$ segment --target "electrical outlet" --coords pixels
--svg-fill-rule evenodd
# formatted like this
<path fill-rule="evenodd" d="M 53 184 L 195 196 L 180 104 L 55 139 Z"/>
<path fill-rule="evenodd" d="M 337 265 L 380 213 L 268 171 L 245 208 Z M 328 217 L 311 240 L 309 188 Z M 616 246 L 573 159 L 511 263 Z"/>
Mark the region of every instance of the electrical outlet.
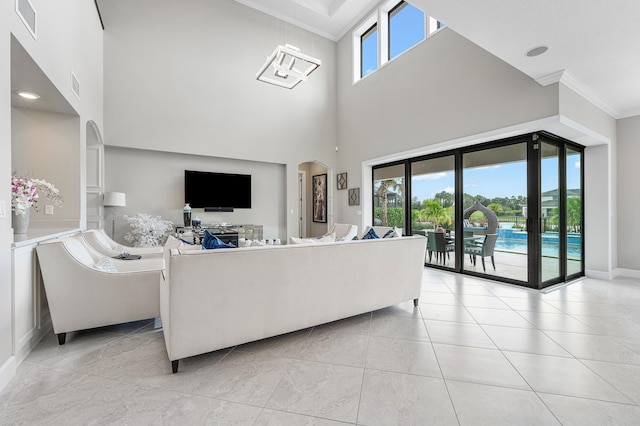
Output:
<path fill-rule="evenodd" d="M 0 218 L 6 218 L 7 215 L 6 210 L 6 203 L 4 200 L 0 200 Z"/>
<path fill-rule="evenodd" d="M 53 215 L 54 213 L 54 206 L 52 205 L 46 205 L 45 208 L 45 215 Z"/>

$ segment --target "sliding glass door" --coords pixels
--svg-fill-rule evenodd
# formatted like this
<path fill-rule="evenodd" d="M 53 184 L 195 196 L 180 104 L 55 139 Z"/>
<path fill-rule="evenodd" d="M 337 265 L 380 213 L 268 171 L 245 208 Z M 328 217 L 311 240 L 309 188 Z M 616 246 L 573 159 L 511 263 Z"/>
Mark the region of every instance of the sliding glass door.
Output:
<path fill-rule="evenodd" d="M 544 284 L 556 281 L 562 276 L 561 270 L 560 227 L 562 221 L 560 201 L 561 196 L 560 175 L 560 148 L 555 144 L 541 140 L 540 147 L 540 180 L 541 184 L 540 205 L 540 243 L 541 279 Z"/>
<path fill-rule="evenodd" d="M 424 265 L 536 288 L 541 288 L 584 275 L 583 190 L 582 148 L 570 142 L 546 133 L 536 133 L 374 167 L 373 173 L 373 210 L 374 224 L 403 227 L 405 234 L 419 234 L 426 236 L 427 254 Z"/>
<path fill-rule="evenodd" d="M 411 234 L 424 234 L 427 238 L 427 254 L 424 264 L 437 265 L 451 269 L 455 268 L 456 261 L 455 250 L 455 155 L 445 156 L 411 162 Z"/>
<path fill-rule="evenodd" d="M 528 208 L 527 201 L 527 142 L 523 141 L 502 146 L 478 150 L 462 154 L 464 195 L 462 229 L 464 237 L 463 254 L 463 271 L 503 278 L 524 283 L 528 280 L 528 244 L 526 221 Z"/>
<path fill-rule="evenodd" d="M 582 275 L 584 270 L 583 217 L 583 193 L 582 189 L 583 185 L 582 162 L 582 154 L 579 150 L 572 147 L 567 147 L 566 152 L 566 181 L 565 185 L 567 189 L 566 198 L 566 248 L 567 252 L 566 267 L 566 272 L 568 277 L 576 277 Z"/>
<path fill-rule="evenodd" d="M 405 223 L 405 164 L 401 163 L 373 169 L 373 204 L 374 210 L 373 219 L 374 225 L 385 226 L 389 226 L 401 228 L 406 234 Z"/>

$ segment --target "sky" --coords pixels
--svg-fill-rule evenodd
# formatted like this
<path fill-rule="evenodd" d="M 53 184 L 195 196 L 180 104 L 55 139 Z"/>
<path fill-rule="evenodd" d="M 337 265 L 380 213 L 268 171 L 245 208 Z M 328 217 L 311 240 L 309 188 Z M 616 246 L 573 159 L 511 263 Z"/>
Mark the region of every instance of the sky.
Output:
<path fill-rule="evenodd" d="M 516 162 L 464 170 L 463 180 L 464 184 L 464 192 L 473 195 L 481 195 L 487 198 L 519 196 L 526 196 L 526 162 Z M 433 198 L 435 194 L 444 190 L 450 193 L 454 193 L 454 175 L 452 171 L 419 176 L 412 179 L 412 195 L 421 200 Z M 557 167 L 553 167 L 550 160 L 544 160 L 542 167 L 542 192 L 557 188 Z M 568 158 L 567 171 L 567 189 L 580 188 L 580 167 L 578 155 Z"/>
<path fill-rule="evenodd" d="M 392 15 L 390 26 L 390 42 L 389 51 L 391 59 L 403 52 L 425 38 L 425 16 L 423 12 L 408 3 Z M 362 41 L 362 62 L 361 75 L 365 76 L 378 68 L 378 50 L 377 46 L 378 38 L 378 30 L 370 32 Z"/>

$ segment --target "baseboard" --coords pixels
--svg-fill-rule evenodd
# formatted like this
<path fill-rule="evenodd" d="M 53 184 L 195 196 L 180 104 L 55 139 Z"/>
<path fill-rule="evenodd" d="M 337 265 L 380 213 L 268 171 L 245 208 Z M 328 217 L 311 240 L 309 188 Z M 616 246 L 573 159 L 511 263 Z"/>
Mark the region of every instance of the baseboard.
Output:
<path fill-rule="evenodd" d="M 640 271 L 638 270 L 627 269 L 621 268 L 616 268 L 615 271 L 614 276 L 620 276 L 634 278 L 640 278 Z"/>
<path fill-rule="evenodd" d="M 589 278 L 608 280 L 614 279 L 614 275 L 613 271 L 605 271 L 589 270 L 585 270 L 585 275 Z"/>
<path fill-rule="evenodd" d="M 0 368 L 0 392 L 2 392 L 16 374 L 17 365 L 15 356 L 11 356 Z"/>

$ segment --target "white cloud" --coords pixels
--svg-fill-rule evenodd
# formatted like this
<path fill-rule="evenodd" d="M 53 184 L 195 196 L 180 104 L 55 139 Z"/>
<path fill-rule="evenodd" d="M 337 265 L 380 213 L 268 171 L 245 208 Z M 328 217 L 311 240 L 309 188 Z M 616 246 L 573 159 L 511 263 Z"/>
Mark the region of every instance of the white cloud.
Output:
<path fill-rule="evenodd" d="M 447 176 L 447 172 L 440 172 L 438 173 L 434 173 L 415 176 L 412 176 L 412 180 L 418 181 L 425 180 L 436 180 L 444 178 Z"/>
<path fill-rule="evenodd" d="M 501 167 L 501 165 L 499 164 L 498 165 L 484 166 L 476 167 L 471 169 L 478 170 L 497 169 Z"/>
<path fill-rule="evenodd" d="M 580 169 L 580 161 L 576 161 L 574 164 L 574 166 L 576 169 Z"/>

